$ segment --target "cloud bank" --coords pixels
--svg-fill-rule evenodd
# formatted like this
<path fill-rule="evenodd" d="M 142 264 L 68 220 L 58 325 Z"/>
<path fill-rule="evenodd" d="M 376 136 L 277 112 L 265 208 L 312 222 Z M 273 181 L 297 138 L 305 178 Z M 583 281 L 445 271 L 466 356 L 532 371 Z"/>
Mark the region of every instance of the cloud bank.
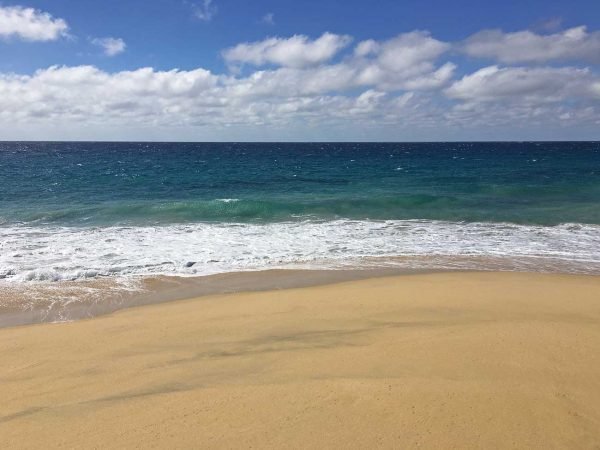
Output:
<path fill-rule="evenodd" d="M 589 33 L 584 25 L 553 34 L 542 35 L 527 31 L 505 33 L 500 30 L 484 30 L 468 38 L 465 42 L 463 48 L 466 54 L 472 56 L 492 59 L 505 63 L 544 63 L 550 61 L 576 61 L 594 64 L 600 63 L 600 32 Z"/>
<path fill-rule="evenodd" d="M 312 39 L 307 36 L 273 37 L 260 41 L 242 43 L 222 51 L 224 62 L 234 70 L 217 73 L 205 69 L 160 71 L 150 68 L 109 73 L 93 66 L 52 66 L 28 75 L 0 74 L 0 131 L 8 138 L 18 138 L 26 130 L 37 130 L 40 139 L 50 139 L 54 133 L 88 139 L 108 138 L 125 139 L 147 138 L 216 140 L 263 139 L 409 140 L 578 137 L 583 129 L 592 139 L 600 128 L 600 77 L 595 65 L 597 32 L 589 32 L 583 26 L 542 36 L 528 31 L 513 33 L 483 31 L 457 43 L 440 41 L 426 31 L 416 30 L 384 40 L 353 41 L 351 36 L 327 33 Z M 109 55 L 125 50 L 124 41 L 98 41 Z M 460 70 L 464 54 L 484 64 L 473 70 Z M 550 61 L 568 61 L 570 65 L 548 65 Z"/>

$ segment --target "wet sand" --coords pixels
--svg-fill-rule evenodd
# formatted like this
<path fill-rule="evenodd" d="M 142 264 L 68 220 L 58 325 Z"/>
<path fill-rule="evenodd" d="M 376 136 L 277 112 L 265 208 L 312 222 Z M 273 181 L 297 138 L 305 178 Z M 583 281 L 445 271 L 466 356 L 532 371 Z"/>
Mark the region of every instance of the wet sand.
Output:
<path fill-rule="evenodd" d="M 346 282 L 337 284 L 262 292 L 215 295 L 123 310 L 110 315 L 69 323 L 25 326 L 0 329 L 0 440 L 3 448 L 477 448 L 600 448 L 600 277 L 517 273 L 455 273 L 405 275 Z"/>
<path fill-rule="evenodd" d="M 195 277 L 159 276 L 125 279 L 101 278 L 86 280 L 0 285 L 0 328 L 40 323 L 72 321 L 91 318 L 112 313 L 122 309 L 218 294 L 262 291 L 314 286 L 385 276 L 413 273 L 424 273 L 424 270 L 397 268 L 374 268 L 370 269 L 315 270 L 277 269 L 257 271 L 234 272 Z"/>

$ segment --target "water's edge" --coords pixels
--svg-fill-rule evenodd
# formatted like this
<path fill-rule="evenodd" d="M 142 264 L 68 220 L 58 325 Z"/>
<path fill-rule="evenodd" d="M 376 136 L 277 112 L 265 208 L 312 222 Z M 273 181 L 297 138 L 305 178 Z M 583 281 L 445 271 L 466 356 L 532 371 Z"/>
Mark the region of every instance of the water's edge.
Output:
<path fill-rule="evenodd" d="M 48 306 L 35 301 L 29 309 L 16 308 L 0 310 L 0 328 L 47 323 L 58 323 L 91 318 L 112 313 L 122 309 L 214 295 L 248 292 L 256 292 L 326 285 L 349 281 L 407 274 L 441 272 L 441 270 L 425 270 L 398 268 L 381 268 L 376 269 L 318 270 L 286 269 L 273 269 L 256 271 L 234 272 L 194 277 L 162 276 L 140 278 L 136 287 L 132 289 L 111 289 L 105 280 L 77 281 L 55 283 L 50 286 L 57 291 L 61 290 L 76 289 L 77 301 L 66 303 L 53 303 Z M 86 298 L 80 294 L 90 289 L 99 290 L 101 298 L 94 297 Z M 8 293 L 10 295 L 28 298 L 27 286 L 24 291 Z M 32 285 L 31 289 L 49 286 L 45 284 L 41 286 Z M 51 296 L 53 291 L 45 291 L 45 295 Z"/>
<path fill-rule="evenodd" d="M 33 326 L 46 323 L 58 323 L 88 319 L 113 313 L 120 310 L 148 305 L 199 298 L 208 296 L 248 292 L 260 292 L 329 285 L 351 281 L 407 275 L 439 273 L 508 272 L 581 276 L 595 277 L 600 275 L 568 272 L 536 270 L 517 270 L 499 267 L 479 270 L 471 268 L 415 269 L 395 267 L 397 268 L 373 268 L 330 270 L 275 269 L 241 272 L 234 272 L 194 277 L 164 276 L 140 278 L 138 288 L 130 290 L 109 290 L 105 286 L 91 287 L 98 280 L 93 280 L 82 288 L 99 288 L 103 294 L 100 301 L 80 301 L 69 304 L 60 304 L 59 307 L 42 308 L 37 305 L 27 310 L 8 310 L 0 311 L 0 328 L 19 326 Z M 54 284 L 58 288 L 71 284 L 84 284 L 80 282 L 66 282 Z"/>

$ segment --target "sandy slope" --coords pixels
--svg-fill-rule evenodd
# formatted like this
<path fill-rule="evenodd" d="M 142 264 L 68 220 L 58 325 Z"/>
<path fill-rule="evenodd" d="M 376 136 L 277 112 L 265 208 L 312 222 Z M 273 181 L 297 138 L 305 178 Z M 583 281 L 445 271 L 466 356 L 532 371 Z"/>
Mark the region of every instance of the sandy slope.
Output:
<path fill-rule="evenodd" d="M 217 296 L 130 309 L 96 319 L 65 324 L 28 326 L 0 330 L 0 441 L 2 448 L 34 447 L 205 448 L 374 448 L 600 448 L 600 277 L 491 273 L 447 273 L 380 278 L 320 287 Z"/>

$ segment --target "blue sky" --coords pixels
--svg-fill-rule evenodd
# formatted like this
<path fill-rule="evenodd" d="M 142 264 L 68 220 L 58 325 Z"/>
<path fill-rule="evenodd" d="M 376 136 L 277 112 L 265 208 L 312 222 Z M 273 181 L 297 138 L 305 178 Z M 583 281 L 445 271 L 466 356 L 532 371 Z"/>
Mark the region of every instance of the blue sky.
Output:
<path fill-rule="evenodd" d="M 523 1 L 519 2 L 445 1 L 309 1 L 161 0 L 95 1 L 55 0 L 47 1 L 0 2 L 0 94 L 0 139 L 307 140 L 600 139 L 600 22 L 600 1 Z"/>

